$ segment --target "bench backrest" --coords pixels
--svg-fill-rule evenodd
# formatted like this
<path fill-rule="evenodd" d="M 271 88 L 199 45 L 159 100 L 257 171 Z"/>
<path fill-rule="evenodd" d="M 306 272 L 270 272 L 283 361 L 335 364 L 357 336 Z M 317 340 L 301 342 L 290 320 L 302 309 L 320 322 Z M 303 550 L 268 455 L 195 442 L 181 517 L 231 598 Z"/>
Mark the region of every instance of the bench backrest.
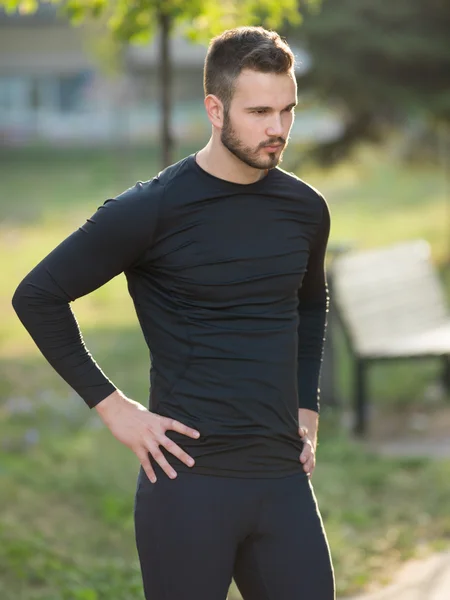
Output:
<path fill-rule="evenodd" d="M 343 254 L 334 259 L 331 269 L 333 286 L 332 297 L 356 352 L 366 349 L 390 339 L 399 339 L 440 326 L 448 317 L 445 296 L 439 277 L 431 261 L 430 245 L 424 240 L 413 240 L 378 249 L 353 251 Z"/>

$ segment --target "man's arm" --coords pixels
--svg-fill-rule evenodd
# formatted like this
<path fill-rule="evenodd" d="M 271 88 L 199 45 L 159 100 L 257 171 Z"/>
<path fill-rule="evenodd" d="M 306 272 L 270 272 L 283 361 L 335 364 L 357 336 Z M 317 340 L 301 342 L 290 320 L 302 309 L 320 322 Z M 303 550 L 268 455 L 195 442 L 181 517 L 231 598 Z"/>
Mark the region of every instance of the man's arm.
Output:
<path fill-rule="evenodd" d="M 13 306 L 18 316 L 44 356 L 58 373 L 84 400 L 91 408 L 115 391 L 116 387 L 103 373 L 85 346 L 81 332 L 69 304 L 76 299 L 91 292 L 134 264 L 152 242 L 157 216 L 157 205 L 161 184 L 154 180 L 153 182 L 139 183 L 116 198 L 107 200 L 85 224 L 69 236 L 35 267 L 18 286 L 13 297 Z"/>
<path fill-rule="evenodd" d="M 314 453 L 317 446 L 318 429 L 320 406 L 320 395 L 319 382 L 322 361 L 329 304 L 329 295 L 326 277 L 325 260 L 326 251 L 330 230 L 330 215 L 328 205 L 321 196 L 322 206 L 322 217 L 311 247 L 307 270 L 298 294 L 299 302 L 298 308 L 299 314 L 298 339 L 298 370 L 299 434 L 303 437 L 302 427 L 306 429 L 312 448 L 306 443 L 300 459 L 303 463 L 306 472 L 312 473 L 315 464 Z"/>
<path fill-rule="evenodd" d="M 320 197 L 322 204 L 322 216 L 314 238 L 311 245 L 307 268 L 298 296 L 299 301 L 298 308 L 299 315 L 298 336 L 298 402 L 299 409 L 308 409 L 319 414 L 319 380 L 323 354 L 326 326 L 326 319 L 329 306 L 329 295 L 325 267 L 325 256 L 330 230 L 330 215 L 328 207 L 324 199 Z"/>
<path fill-rule="evenodd" d="M 315 451 L 317 446 L 318 430 L 319 420 L 319 416 L 318 412 L 307 409 L 299 409 L 298 413 L 299 419 L 299 427 L 306 429 L 308 438 L 310 439 L 313 446 L 313 450 Z"/>

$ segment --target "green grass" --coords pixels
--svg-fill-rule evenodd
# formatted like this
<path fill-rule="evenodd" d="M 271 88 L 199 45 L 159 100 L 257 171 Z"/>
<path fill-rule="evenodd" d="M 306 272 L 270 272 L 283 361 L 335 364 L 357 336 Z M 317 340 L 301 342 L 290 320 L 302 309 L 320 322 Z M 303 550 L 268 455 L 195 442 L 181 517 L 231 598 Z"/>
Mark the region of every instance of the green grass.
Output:
<path fill-rule="evenodd" d="M 132 509 L 138 463 L 136 457 L 101 427 L 98 418 L 45 363 L 10 308 L 11 295 L 22 276 L 46 253 L 88 217 L 104 199 L 157 172 L 155 149 L 121 152 L 68 151 L 54 152 L 43 149 L 25 152 L 11 151 L 0 153 L 0 252 L 4 258 L 0 278 L 0 310 L 3 317 L 0 332 L 0 434 L 2 454 L 0 465 L 0 597 L 5 600 L 138 600 L 143 598 L 133 534 Z M 403 559 L 412 555 L 417 544 L 449 544 L 450 520 L 448 515 L 450 463 L 445 461 L 387 459 L 375 456 L 347 438 L 335 419 L 323 414 L 317 467 L 313 482 L 325 522 L 341 594 L 359 591 L 371 580 L 389 577 Z M 425 237 L 432 245 L 433 256 L 445 277 L 450 299 L 450 278 L 444 269 L 448 256 L 448 212 L 443 193 L 442 174 L 431 167 L 407 169 L 400 166 L 387 154 L 382 159 L 365 152 L 353 163 L 330 173 L 310 170 L 299 175 L 326 193 L 333 219 L 331 242 L 350 241 L 357 246 L 380 245 L 411 237 Z M 74 308 L 89 348 L 112 380 L 131 397 L 147 403 L 148 356 L 122 276 L 87 297 L 76 301 Z M 381 365 L 370 374 L 373 403 L 399 407 L 422 402 L 426 387 L 437 377 L 439 365 L 433 360 L 419 364 Z M 350 363 L 343 341 L 339 339 L 339 385 L 345 402 L 350 390 Z M 229 600 L 240 598 L 234 587 Z M 181 148 L 180 157 L 195 148 Z"/>

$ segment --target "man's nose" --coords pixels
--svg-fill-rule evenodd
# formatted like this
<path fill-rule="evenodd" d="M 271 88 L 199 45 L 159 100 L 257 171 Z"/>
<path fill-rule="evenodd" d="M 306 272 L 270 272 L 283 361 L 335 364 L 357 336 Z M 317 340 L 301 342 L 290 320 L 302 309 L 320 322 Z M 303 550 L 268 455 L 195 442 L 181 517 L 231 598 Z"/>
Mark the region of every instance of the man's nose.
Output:
<path fill-rule="evenodd" d="M 272 118 L 269 126 L 266 131 L 267 135 L 271 137 L 282 137 L 283 135 L 283 127 L 281 117 L 282 116 L 278 115 Z"/>

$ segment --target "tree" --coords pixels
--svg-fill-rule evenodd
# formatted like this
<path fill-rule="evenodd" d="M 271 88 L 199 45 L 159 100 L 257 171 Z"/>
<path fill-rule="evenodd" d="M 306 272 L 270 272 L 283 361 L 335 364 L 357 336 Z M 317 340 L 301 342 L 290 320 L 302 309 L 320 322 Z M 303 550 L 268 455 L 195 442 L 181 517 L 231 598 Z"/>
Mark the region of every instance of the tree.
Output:
<path fill-rule="evenodd" d="M 155 31 L 160 31 L 160 86 L 162 162 L 164 166 L 172 162 L 172 140 L 170 123 L 171 107 L 171 90 L 172 68 L 169 43 L 169 38 L 175 27 L 182 27 L 185 35 L 193 41 L 203 41 L 225 29 L 239 25 L 260 24 L 270 28 L 278 28 L 284 23 L 298 24 L 301 20 L 296 0 L 228 0 L 222 3 L 214 0 L 51 0 L 53 4 L 59 5 L 75 24 L 88 18 L 103 18 L 106 14 L 108 26 L 115 39 L 128 43 L 144 43 L 149 41 Z M 7 11 L 19 11 L 25 13 L 33 13 L 38 7 L 38 0 L 0 0 L 0 5 L 4 5 Z M 316 4 L 319 0 L 307 0 L 306 4 Z"/>
<path fill-rule="evenodd" d="M 450 88 L 448 84 L 450 61 L 449 33 L 450 29 L 450 2 L 443 0 L 323 0 L 319 10 L 305 10 L 301 29 L 290 26 L 284 30 L 291 41 L 295 40 L 310 52 L 313 67 L 298 81 L 300 89 L 311 93 L 312 98 L 336 107 L 344 122 L 344 128 L 339 138 L 316 147 L 314 156 L 326 164 L 345 157 L 357 142 L 364 139 L 380 140 L 392 126 L 404 123 L 406 116 L 415 115 L 430 122 L 450 123 Z"/>

